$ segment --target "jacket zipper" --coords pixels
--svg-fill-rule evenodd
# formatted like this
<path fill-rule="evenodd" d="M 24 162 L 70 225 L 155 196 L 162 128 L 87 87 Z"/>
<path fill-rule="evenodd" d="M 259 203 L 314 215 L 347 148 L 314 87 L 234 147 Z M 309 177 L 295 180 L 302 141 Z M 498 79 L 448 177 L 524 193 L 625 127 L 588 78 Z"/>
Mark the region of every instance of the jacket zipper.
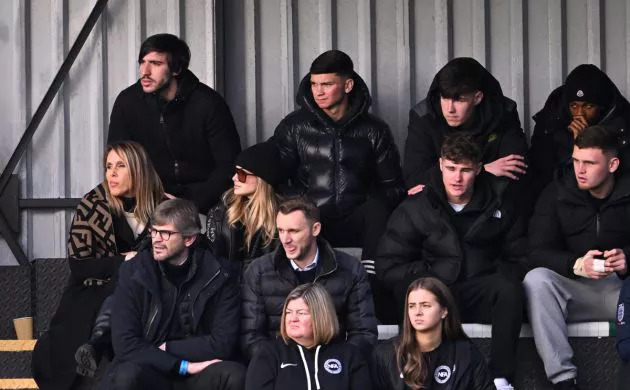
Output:
<path fill-rule="evenodd" d="M 179 176 L 179 163 L 174 154 L 172 150 L 168 133 L 168 129 L 165 121 L 164 116 L 161 112 L 159 119 L 164 135 L 168 150 L 173 160 L 173 170 L 175 182 L 179 182 L 178 178 Z"/>
<path fill-rule="evenodd" d="M 159 310 L 158 306 L 156 305 L 155 305 L 146 330 L 145 334 L 145 338 L 149 339 L 149 334 L 151 330 L 151 328 Z"/>
<path fill-rule="evenodd" d="M 599 211 L 596 215 L 596 235 L 599 240 L 600 230 L 600 225 L 601 215 Z"/>
<path fill-rule="evenodd" d="M 194 321 L 195 316 L 194 315 L 194 304 L 198 298 L 199 294 L 221 273 L 221 269 L 219 268 L 215 273 L 199 290 L 195 297 L 191 302 L 191 316 Z"/>

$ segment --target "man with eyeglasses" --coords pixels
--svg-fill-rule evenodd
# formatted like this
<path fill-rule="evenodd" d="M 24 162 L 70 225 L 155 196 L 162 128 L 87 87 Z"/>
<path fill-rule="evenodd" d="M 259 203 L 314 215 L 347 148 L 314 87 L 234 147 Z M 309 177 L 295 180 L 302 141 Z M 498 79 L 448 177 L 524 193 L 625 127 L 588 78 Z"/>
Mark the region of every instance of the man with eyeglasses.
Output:
<path fill-rule="evenodd" d="M 109 372 L 101 383 L 101 388 L 128 389 L 216 389 L 235 390 L 244 388 L 245 368 L 239 363 L 227 361 L 235 356 L 240 316 L 240 295 L 236 281 L 237 273 L 228 261 L 215 258 L 200 233 L 201 224 L 196 206 L 190 200 L 172 199 L 161 203 L 153 212 L 151 229 L 151 248 L 143 250 L 121 266 L 118 285 L 114 296 L 112 322 L 112 336 L 115 358 L 109 368 Z"/>

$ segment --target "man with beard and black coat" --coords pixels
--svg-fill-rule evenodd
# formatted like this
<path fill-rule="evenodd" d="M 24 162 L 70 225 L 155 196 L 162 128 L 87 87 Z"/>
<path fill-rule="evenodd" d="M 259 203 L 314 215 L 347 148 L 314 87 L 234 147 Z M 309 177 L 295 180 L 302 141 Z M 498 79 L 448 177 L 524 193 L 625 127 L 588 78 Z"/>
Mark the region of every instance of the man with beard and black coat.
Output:
<path fill-rule="evenodd" d="M 529 317 L 537 350 L 543 362 L 548 379 L 553 383 L 555 389 L 576 389 L 577 368 L 572 362 L 573 351 L 568 340 L 567 322 L 610 321 L 615 318 L 616 305 L 622 283 L 621 279 L 627 276 L 627 255 L 630 251 L 630 175 L 619 171 L 618 140 L 614 133 L 600 126 L 591 126 L 583 130 L 575 139 L 572 153 L 573 167 L 548 185 L 541 194 L 530 222 L 529 235 L 530 250 L 529 259 L 530 265 L 535 268 L 526 275 L 523 283 L 527 299 Z"/>
<path fill-rule="evenodd" d="M 108 142 L 131 140 L 138 142 L 145 148 L 155 167 L 168 195 L 192 200 L 204 216 L 230 186 L 236 156 L 241 151 L 240 140 L 229 108 L 223 98 L 214 90 L 201 82 L 188 68 L 191 55 L 187 44 L 176 36 L 169 34 L 157 34 L 148 38 L 142 43 L 138 57 L 140 77 L 136 83 L 122 91 L 117 97 L 112 110 L 109 127 Z"/>
<path fill-rule="evenodd" d="M 484 170 L 496 176 L 516 180 L 526 172 L 525 156 L 527 149 L 527 143 L 519 119 L 516 103 L 503 95 L 499 82 L 480 64 L 472 58 L 461 57 L 451 60 L 438 72 L 432 82 L 426 97 L 410 110 L 410 114 L 403 167 L 404 180 L 410 195 L 417 193 L 428 183 L 430 170 L 438 165 L 441 147 L 445 137 L 453 133 L 462 131 L 471 134 L 482 151 L 482 160 Z M 507 188 L 508 179 L 501 184 Z"/>
<path fill-rule="evenodd" d="M 588 126 L 600 125 L 614 132 L 619 138 L 622 163 L 627 160 L 628 149 L 625 145 L 630 145 L 630 105 L 607 75 L 593 64 L 581 64 L 568 74 L 564 84 L 554 90 L 549 96 L 544 106 L 533 118 L 536 122 L 528 155 L 530 181 L 535 199 L 552 179 L 557 168 L 571 163 L 571 156 L 575 137 Z M 622 169 L 627 170 L 622 164 Z"/>
<path fill-rule="evenodd" d="M 377 244 L 389 216 L 404 195 L 399 153 L 388 125 L 381 119 L 370 113 L 371 97 L 367 86 L 363 80 L 353 69 L 353 62 L 347 54 L 338 50 L 330 50 L 319 55 L 312 63 L 309 74 L 301 81 L 296 98 L 296 104 L 301 107 L 283 119 L 277 127 L 274 136 L 290 178 L 288 185 L 281 193 L 305 195 L 314 201 L 321 210 L 322 236 L 334 247 L 363 247 L 362 259 L 370 275 L 374 274 L 373 261 Z M 387 322 L 392 315 L 388 311 L 388 299 L 372 279 L 377 314 L 381 320 Z"/>
<path fill-rule="evenodd" d="M 115 357 L 100 384 L 100 389 L 130 390 L 134 389 L 239 390 L 244 388 L 245 368 L 239 363 L 228 360 L 235 358 L 238 349 L 238 334 L 240 314 L 240 296 L 237 282 L 238 272 L 228 260 L 215 258 L 200 232 L 201 225 L 197 208 L 190 200 L 172 199 L 163 202 L 155 208 L 151 220 L 151 249 L 139 251 L 134 258 L 121 265 L 119 277 L 112 304 L 112 338 Z"/>
<path fill-rule="evenodd" d="M 526 253 L 524 220 L 518 216 L 514 204 L 504 193 L 499 182 L 490 175 L 482 172 L 481 151 L 476 141 L 470 134 L 456 132 L 445 139 L 441 147 L 439 170 L 435 169 L 421 192 L 404 200 L 391 216 L 379 245 L 376 261 L 377 276 L 393 291 L 399 311 L 403 312 L 407 288 L 411 282 L 421 277 L 431 276 L 439 279 L 451 288 L 464 322 L 492 323 L 491 357 L 490 368 L 496 388 L 506 390 L 511 389 L 516 367 L 516 352 L 525 304 L 521 281 L 525 271 L 524 261 Z"/>
<path fill-rule="evenodd" d="M 302 284 L 316 282 L 325 288 L 331 296 L 339 321 L 340 329 L 339 334 L 340 338 L 360 349 L 366 358 L 370 356 L 377 341 L 377 325 L 371 291 L 366 272 L 361 264 L 353 257 L 343 252 L 334 250 L 327 241 L 319 237 L 322 227 L 319 210 L 313 202 L 304 197 L 290 197 L 281 202 L 278 208 L 277 221 L 278 234 L 281 245 L 275 251 L 253 260 L 245 271 L 242 284 L 242 326 L 241 345 L 246 357 L 251 358 L 257 354 L 266 341 L 276 338 L 281 326 L 280 322 L 285 299 L 293 289 Z"/>

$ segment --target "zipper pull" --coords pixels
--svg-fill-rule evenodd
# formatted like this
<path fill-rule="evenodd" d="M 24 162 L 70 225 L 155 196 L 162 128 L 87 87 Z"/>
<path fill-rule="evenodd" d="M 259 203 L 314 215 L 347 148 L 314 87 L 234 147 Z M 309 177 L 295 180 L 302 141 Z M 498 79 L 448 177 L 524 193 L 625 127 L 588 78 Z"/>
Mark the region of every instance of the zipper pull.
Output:
<path fill-rule="evenodd" d="M 159 120 L 161 125 L 164 125 L 165 121 L 164 120 L 163 114 L 160 114 L 160 118 Z"/>

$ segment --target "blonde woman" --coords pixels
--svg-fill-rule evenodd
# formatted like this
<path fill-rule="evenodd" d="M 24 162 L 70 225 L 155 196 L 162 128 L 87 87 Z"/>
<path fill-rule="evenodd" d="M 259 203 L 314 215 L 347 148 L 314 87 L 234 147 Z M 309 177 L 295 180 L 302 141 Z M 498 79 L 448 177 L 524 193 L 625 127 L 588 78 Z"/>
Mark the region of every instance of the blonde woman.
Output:
<path fill-rule="evenodd" d="M 254 356 L 248 368 L 246 382 L 246 390 L 307 390 L 324 389 L 347 390 L 368 390 L 372 388 L 368 367 L 361 352 L 352 345 L 333 341 L 339 331 L 339 325 L 332 299 L 326 289 L 318 284 L 309 283 L 298 286 L 289 294 L 285 301 L 281 321 L 280 338 L 268 344 Z"/>
<path fill-rule="evenodd" d="M 68 254 L 70 270 L 70 279 L 48 330 L 38 341 L 33 356 L 33 374 L 41 389 L 70 389 L 77 386 L 75 352 L 80 345 L 91 339 L 96 346 L 102 339 L 105 345 L 109 345 L 109 313 L 103 318 L 97 319 L 94 334 L 91 338 L 93 326 L 103 302 L 115 289 L 118 267 L 125 260 L 133 257 L 138 246 L 147 234 L 146 226 L 155 207 L 164 197 L 164 191 L 159 178 L 143 147 L 130 141 L 107 146 L 104 157 L 105 180 L 85 195 L 78 206 L 71 225 L 68 243 Z"/>
<path fill-rule="evenodd" d="M 233 187 L 224 193 L 222 201 L 210 210 L 208 216 L 206 234 L 211 243 L 211 247 L 215 255 L 239 262 L 243 265 L 242 269 L 253 259 L 274 250 L 277 246 L 276 231 L 276 224 L 277 196 L 273 188 L 283 180 L 283 169 L 276 146 L 272 139 L 245 149 L 239 154 L 236 161 L 235 173 L 232 178 Z"/>
<path fill-rule="evenodd" d="M 464 332 L 455 302 L 447 286 L 436 278 L 428 277 L 415 280 L 407 289 L 404 322 L 400 336 L 377 346 L 374 355 L 374 369 L 372 373 L 376 390 L 425 390 L 438 389 L 495 390 L 495 386 L 483 357 Z"/>

